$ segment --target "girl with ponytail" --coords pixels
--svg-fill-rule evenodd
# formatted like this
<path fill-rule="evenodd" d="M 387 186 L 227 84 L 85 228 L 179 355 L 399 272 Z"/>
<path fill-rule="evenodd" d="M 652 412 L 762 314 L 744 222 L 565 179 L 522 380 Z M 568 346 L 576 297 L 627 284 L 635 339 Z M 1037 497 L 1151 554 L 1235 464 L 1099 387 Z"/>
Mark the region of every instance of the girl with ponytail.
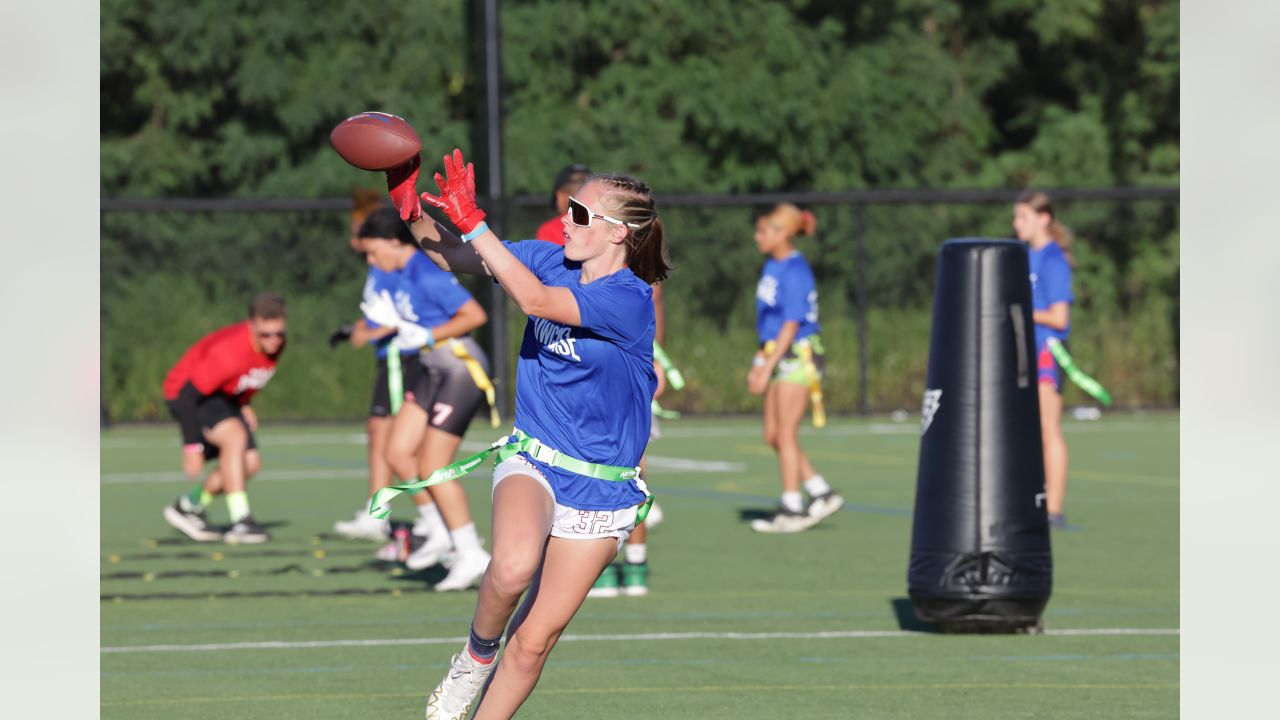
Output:
<path fill-rule="evenodd" d="M 798 430 L 808 403 L 812 400 L 815 427 L 825 425 L 820 382 L 825 362 L 819 334 L 817 290 L 811 267 L 793 244 L 797 234 L 812 235 L 817 228 L 814 214 L 785 202 L 757 220 L 755 238 L 758 250 L 768 257 L 756 289 L 758 348 L 747 382 L 751 394 L 764 394 L 764 439 L 778 455 L 782 487 L 780 507 L 770 518 L 753 520 L 752 530 L 765 533 L 790 533 L 808 529 L 838 510 L 844 501 L 814 468 L 798 442 Z M 806 505 L 801 486 L 811 497 Z"/>
<path fill-rule="evenodd" d="M 1072 280 L 1074 261 L 1069 251 L 1072 233 L 1055 218 L 1051 201 L 1044 192 L 1028 191 L 1018 197 L 1013 207 L 1013 226 L 1017 237 L 1028 244 L 1038 367 L 1038 380 L 1048 516 L 1051 528 L 1066 528 L 1064 507 L 1068 454 L 1061 424 L 1062 404 L 1061 391 L 1062 373 L 1048 346 L 1049 338 L 1055 338 L 1065 345 L 1070 331 L 1070 307 L 1073 302 Z"/>
<path fill-rule="evenodd" d="M 655 318 L 651 284 L 665 279 L 669 270 L 662 223 L 647 185 L 622 175 L 592 175 L 570 199 L 562 222 L 565 245 L 539 241 L 503 242 L 489 227 L 476 201 L 474 170 L 458 150 L 444 159 L 445 175 L 435 174 L 440 196 L 416 192 L 419 159 L 387 172 L 391 198 L 424 250 L 443 270 L 493 276 L 529 317 L 516 367 L 515 431 L 477 455 L 438 471 L 440 481 L 466 473 L 496 452 L 492 500 L 492 560 L 482 578 L 468 641 L 451 660 L 451 668 L 427 699 L 427 720 L 466 719 L 475 705 L 475 719 L 511 718 L 534 689 L 550 652 L 598 578 L 652 504 L 638 467 L 651 430 L 651 400 L 658 386 L 653 354 Z M 421 211 L 421 200 L 443 211 L 456 231 L 432 220 Z M 505 630 L 506 645 L 500 661 L 497 654 Z"/>

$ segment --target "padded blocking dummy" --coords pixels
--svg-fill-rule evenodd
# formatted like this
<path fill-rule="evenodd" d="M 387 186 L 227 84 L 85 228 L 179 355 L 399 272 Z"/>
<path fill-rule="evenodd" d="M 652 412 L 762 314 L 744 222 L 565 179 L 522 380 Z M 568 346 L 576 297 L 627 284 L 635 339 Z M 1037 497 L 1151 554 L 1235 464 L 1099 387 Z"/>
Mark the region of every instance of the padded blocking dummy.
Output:
<path fill-rule="evenodd" d="M 909 593 L 919 618 L 949 632 L 1036 632 L 1052 587 L 1052 563 L 1044 491 L 1044 477 L 1028 253 L 1021 241 L 966 239 L 948 240 L 941 248 L 937 270 L 908 577 Z"/>

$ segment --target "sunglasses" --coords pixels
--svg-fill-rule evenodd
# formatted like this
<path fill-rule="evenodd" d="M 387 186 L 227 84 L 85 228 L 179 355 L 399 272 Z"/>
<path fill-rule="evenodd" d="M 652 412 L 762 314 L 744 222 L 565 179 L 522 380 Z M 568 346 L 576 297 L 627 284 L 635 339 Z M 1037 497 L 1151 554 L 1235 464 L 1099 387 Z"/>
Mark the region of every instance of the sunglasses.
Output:
<path fill-rule="evenodd" d="M 633 228 L 640 228 L 640 224 L 623 221 L 613 217 L 592 212 L 587 206 L 570 196 L 568 200 L 569 214 L 570 221 L 575 225 L 581 227 L 590 227 L 593 218 L 598 218 L 612 224 Z"/>
<path fill-rule="evenodd" d="M 274 332 L 256 332 L 257 336 L 261 339 L 280 338 L 282 339 L 286 337 L 285 331 L 278 331 Z"/>

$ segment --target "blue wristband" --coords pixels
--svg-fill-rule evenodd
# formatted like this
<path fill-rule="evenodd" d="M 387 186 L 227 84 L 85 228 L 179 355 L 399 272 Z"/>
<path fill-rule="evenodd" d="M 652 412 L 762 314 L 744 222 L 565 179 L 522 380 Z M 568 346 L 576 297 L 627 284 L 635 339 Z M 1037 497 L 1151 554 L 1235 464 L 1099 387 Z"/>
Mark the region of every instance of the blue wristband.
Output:
<path fill-rule="evenodd" d="M 432 330 L 428 327 L 426 327 L 427 342 L 427 348 L 434 349 L 435 345 L 435 341 L 434 336 Z"/>
<path fill-rule="evenodd" d="M 481 235 L 490 229 L 485 221 L 481 221 L 478 225 L 474 227 L 472 231 L 461 236 L 462 241 L 468 243 Z"/>

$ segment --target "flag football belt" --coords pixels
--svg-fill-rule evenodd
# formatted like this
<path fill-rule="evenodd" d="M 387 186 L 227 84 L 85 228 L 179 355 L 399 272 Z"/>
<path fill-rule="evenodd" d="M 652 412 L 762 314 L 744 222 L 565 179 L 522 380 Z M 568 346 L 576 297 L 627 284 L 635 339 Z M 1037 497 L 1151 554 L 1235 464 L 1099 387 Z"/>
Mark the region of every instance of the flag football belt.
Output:
<path fill-rule="evenodd" d="M 654 357 L 665 374 L 669 385 L 674 390 L 682 390 L 685 384 L 682 374 L 670 359 L 660 344 L 655 340 L 653 344 Z M 662 408 L 655 397 L 651 402 L 651 411 L 653 415 L 667 419 L 680 418 L 680 413 L 676 411 L 669 411 Z"/>
<path fill-rule="evenodd" d="M 817 335 L 813 335 L 792 343 L 790 350 L 800 361 L 806 377 L 812 406 L 813 425 L 818 428 L 826 427 L 826 419 L 823 394 L 821 384 L 821 377 L 813 359 L 815 348 L 821 352 L 821 342 Z M 766 355 L 771 355 L 777 348 L 777 340 L 771 340 L 765 343 L 763 350 Z"/>
<path fill-rule="evenodd" d="M 378 519 L 386 518 L 390 511 L 386 504 L 395 497 L 403 493 L 415 491 L 465 476 L 479 466 L 491 455 L 496 453 L 495 466 L 522 451 L 542 463 L 588 477 L 614 482 L 637 481 L 638 488 L 645 494 L 646 500 L 638 509 L 636 525 L 643 523 L 653 502 L 653 496 L 649 493 L 637 467 L 614 466 L 584 461 L 558 451 L 516 429 L 513 434 L 500 438 L 482 451 L 432 472 L 425 480 L 382 488 L 375 492 L 370 503 L 369 515 Z"/>
<path fill-rule="evenodd" d="M 1048 349 L 1068 377 L 1075 384 L 1088 394 L 1098 400 L 1105 406 L 1109 407 L 1112 403 L 1112 398 L 1109 392 L 1097 381 L 1086 374 L 1076 366 L 1072 357 L 1062 343 L 1057 338 L 1049 338 L 1046 342 Z"/>
<path fill-rule="evenodd" d="M 397 414 L 403 402 L 403 385 L 402 366 L 400 354 L 396 348 L 390 347 L 386 356 L 387 364 L 387 371 L 390 411 L 393 416 Z"/>
<path fill-rule="evenodd" d="M 454 339 L 449 339 L 448 346 L 453 354 L 463 362 L 476 386 L 483 392 L 488 402 L 490 410 L 490 419 L 491 427 L 498 428 L 501 423 L 499 414 L 496 405 L 496 397 L 495 388 L 480 362 L 471 355 L 464 344 Z"/>

